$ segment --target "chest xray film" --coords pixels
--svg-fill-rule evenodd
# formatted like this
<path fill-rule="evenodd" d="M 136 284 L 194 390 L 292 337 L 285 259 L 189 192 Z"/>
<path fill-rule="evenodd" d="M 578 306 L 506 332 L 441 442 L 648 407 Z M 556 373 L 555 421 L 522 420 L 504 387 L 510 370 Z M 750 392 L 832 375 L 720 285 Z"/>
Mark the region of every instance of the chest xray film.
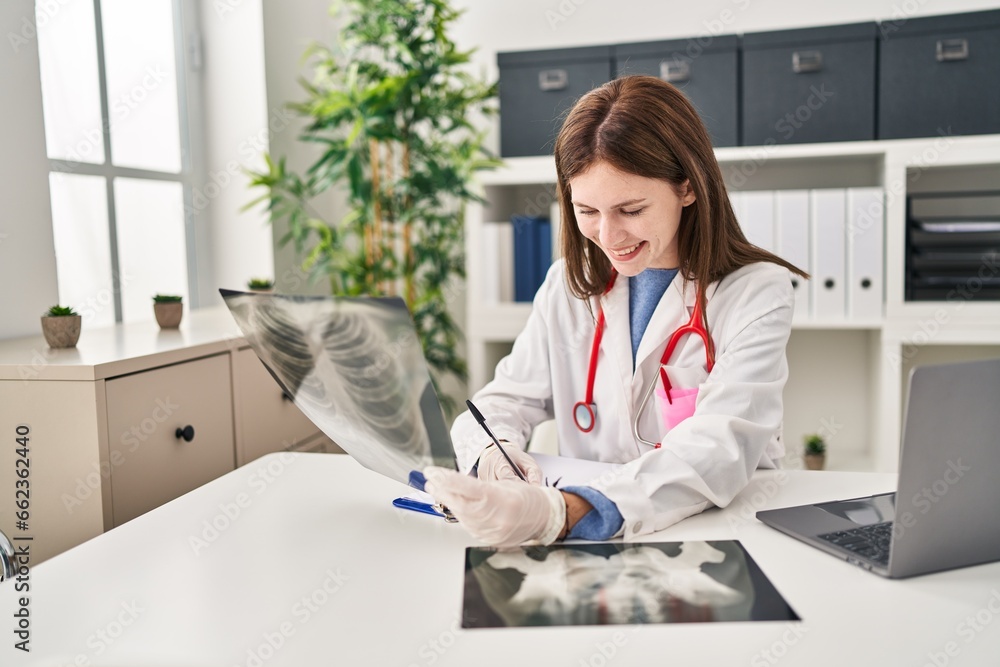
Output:
<path fill-rule="evenodd" d="M 412 319 L 402 299 L 365 297 L 313 297 L 249 293 L 219 290 L 248 343 L 294 404 L 324 433 L 367 468 L 406 484 L 410 473 L 431 465 L 456 468 L 455 454 Z"/>

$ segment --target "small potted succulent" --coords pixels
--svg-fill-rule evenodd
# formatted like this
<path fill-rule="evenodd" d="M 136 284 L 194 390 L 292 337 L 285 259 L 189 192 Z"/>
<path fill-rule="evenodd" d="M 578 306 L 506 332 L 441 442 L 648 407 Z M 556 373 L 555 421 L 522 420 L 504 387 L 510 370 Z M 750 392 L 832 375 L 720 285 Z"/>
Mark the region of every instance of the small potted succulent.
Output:
<path fill-rule="evenodd" d="M 267 278 L 251 278 L 247 284 L 248 289 L 253 292 L 272 293 L 274 290 L 274 281 Z"/>
<path fill-rule="evenodd" d="M 182 296 L 176 295 L 166 295 L 158 294 L 153 297 L 154 305 L 154 312 L 157 322 L 162 329 L 178 328 L 182 318 L 183 312 Z"/>
<path fill-rule="evenodd" d="M 54 305 L 41 317 L 41 323 L 43 334 L 49 346 L 53 348 L 67 348 L 76 346 L 81 332 L 81 316 L 70 307 Z"/>
<path fill-rule="evenodd" d="M 812 470 L 823 470 L 825 466 L 825 460 L 826 444 L 824 438 L 818 434 L 806 435 L 804 441 L 804 461 L 807 469 Z"/>

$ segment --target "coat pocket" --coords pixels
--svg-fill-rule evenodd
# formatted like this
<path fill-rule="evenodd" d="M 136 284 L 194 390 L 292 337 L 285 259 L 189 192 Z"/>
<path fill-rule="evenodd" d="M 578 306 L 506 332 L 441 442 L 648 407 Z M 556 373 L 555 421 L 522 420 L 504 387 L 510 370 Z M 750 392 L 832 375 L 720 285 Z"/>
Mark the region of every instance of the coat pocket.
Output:
<path fill-rule="evenodd" d="M 657 387 L 655 391 L 660 408 L 664 427 L 666 431 L 670 431 L 677 425 L 694 414 L 699 388 L 688 388 L 670 389 L 668 401 L 666 392 L 662 385 Z"/>

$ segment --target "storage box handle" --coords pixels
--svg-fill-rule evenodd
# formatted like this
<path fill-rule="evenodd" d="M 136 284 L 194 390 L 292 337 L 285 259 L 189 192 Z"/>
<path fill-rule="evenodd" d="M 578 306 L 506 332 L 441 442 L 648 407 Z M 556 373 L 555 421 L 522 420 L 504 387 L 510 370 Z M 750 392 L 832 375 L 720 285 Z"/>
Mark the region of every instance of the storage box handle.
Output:
<path fill-rule="evenodd" d="M 936 57 L 938 62 L 967 60 L 969 54 L 968 41 L 962 37 L 955 39 L 950 39 L 938 40 L 936 46 Z"/>
<path fill-rule="evenodd" d="M 661 61 L 660 66 L 660 78 L 664 81 L 671 83 L 681 83 L 690 80 L 690 67 L 689 62 L 678 59 Z"/>
<path fill-rule="evenodd" d="M 792 56 L 792 68 L 795 73 L 806 73 L 819 71 L 822 67 L 822 55 L 820 51 L 795 51 Z"/>
<path fill-rule="evenodd" d="M 539 72 L 539 89 L 543 91 L 554 91 L 567 89 L 568 83 L 568 72 L 564 69 L 547 69 Z"/>

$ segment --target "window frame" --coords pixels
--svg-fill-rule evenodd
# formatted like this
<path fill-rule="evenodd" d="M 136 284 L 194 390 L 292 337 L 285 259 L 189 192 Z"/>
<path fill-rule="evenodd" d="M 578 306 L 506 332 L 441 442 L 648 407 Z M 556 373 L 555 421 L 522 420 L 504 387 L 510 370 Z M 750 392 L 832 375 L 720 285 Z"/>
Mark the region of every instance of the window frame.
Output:
<path fill-rule="evenodd" d="M 197 0 L 171 0 L 172 8 L 181 169 L 176 173 L 113 165 L 112 158 L 109 101 L 108 97 L 101 0 L 93 0 L 102 140 L 104 155 L 103 163 L 83 162 L 65 159 L 48 158 L 50 173 L 97 176 L 104 178 L 110 244 L 111 278 L 115 323 L 121 323 L 123 319 L 116 209 L 114 193 L 115 178 L 120 178 L 179 183 L 182 187 L 189 307 L 196 310 L 200 305 L 198 247 L 207 247 L 207 235 L 193 204 L 194 187 L 203 174 L 204 157 L 201 151 L 204 123 L 201 89 L 201 41 Z"/>

